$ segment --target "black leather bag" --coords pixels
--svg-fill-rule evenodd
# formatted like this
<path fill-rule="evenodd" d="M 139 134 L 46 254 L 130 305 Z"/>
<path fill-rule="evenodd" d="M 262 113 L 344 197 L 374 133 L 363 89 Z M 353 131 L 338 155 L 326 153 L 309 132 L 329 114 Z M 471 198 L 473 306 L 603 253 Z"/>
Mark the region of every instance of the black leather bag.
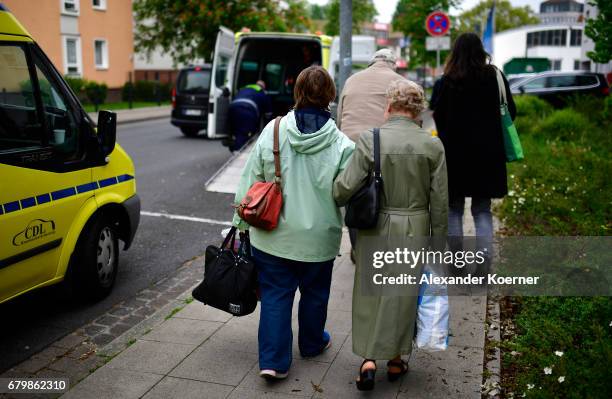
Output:
<path fill-rule="evenodd" d="M 204 279 L 192 292 L 193 298 L 208 305 L 236 316 L 244 316 L 253 312 L 257 305 L 256 289 L 257 285 L 257 276 L 255 266 L 249 257 L 251 250 L 248 232 L 240 235 L 241 243 L 237 253 L 234 249 L 236 237 L 236 227 L 232 227 L 220 248 L 211 244 L 207 247 L 205 255 L 205 268 Z"/>
<path fill-rule="evenodd" d="M 381 175 L 380 156 L 380 139 L 379 135 L 380 131 L 377 127 L 373 131 L 374 155 L 374 169 L 365 185 L 356 193 L 350 199 L 345 208 L 345 223 L 347 227 L 358 229 L 370 229 L 375 227 L 377 223 L 380 206 L 380 199 L 383 187 L 383 180 Z"/>

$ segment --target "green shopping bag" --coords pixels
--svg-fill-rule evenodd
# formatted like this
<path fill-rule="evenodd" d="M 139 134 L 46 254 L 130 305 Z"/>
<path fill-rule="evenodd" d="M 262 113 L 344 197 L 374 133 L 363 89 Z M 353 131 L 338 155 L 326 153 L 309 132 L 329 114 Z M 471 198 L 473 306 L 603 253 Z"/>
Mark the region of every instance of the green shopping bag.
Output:
<path fill-rule="evenodd" d="M 496 68 L 497 79 L 500 95 L 500 108 L 502 128 L 506 158 L 507 162 L 511 162 L 524 159 L 523 149 L 515 126 L 508 109 L 506 91 L 502 75 L 500 70 Z"/>

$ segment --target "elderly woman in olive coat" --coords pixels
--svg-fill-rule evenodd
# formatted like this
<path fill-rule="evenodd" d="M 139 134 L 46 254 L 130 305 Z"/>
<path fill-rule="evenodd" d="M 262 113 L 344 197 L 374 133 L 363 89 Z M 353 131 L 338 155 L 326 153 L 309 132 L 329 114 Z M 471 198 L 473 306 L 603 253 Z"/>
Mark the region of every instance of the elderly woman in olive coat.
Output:
<path fill-rule="evenodd" d="M 404 285 L 401 295 L 364 295 L 361 279 L 370 272 L 364 268 L 372 268 L 372 261 L 365 263 L 363 256 L 363 240 L 373 238 L 413 237 L 426 239 L 431 236 L 446 237 L 448 208 L 447 179 L 444 149 L 440 140 L 421 128 L 417 118 L 426 106 L 423 89 L 414 82 L 399 80 L 390 84 L 386 94 L 388 102 L 385 113 L 385 122 L 380 128 L 380 144 L 381 170 L 384 184 L 377 226 L 371 230 L 360 230 L 357 236 L 356 249 L 357 259 L 353 295 L 352 318 L 353 325 L 352 332 L 353 351 L 365 359 L 359 371 L 357 385 L 360 390 L 370 390 L 374 388 L 375 359 L 392 359 L 387 363 L 389 380 L 395 380 L 408 371 L 408 364 L 401 360 L 401 356 L 411 354 L 417 309 L 418 284 Z M 342 207 L 364 185 L 374 166 L 373 149 L 373 130 L 361 134 L 348 166 L 335 180 L 333 192 L 337 204 Z M 422 269 L 418 268 L 402 270 L 419 278 Z"/>

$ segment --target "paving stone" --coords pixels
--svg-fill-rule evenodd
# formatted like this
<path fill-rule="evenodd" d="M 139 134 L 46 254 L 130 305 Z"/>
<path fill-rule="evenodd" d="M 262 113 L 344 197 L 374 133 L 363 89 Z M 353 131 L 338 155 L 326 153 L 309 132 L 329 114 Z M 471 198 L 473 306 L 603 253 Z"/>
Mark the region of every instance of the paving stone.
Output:
<path fill-rule="evenodd" d="M 22 372 L 30 374 L 34 374 L 39 371 L 43 369 L 51 363 L 52 359 L 46 357 L 42 357 L 32 356 L 32 357 L 21 363 L 14 368 L 18 372 Z"/>
<path fill-rule="evenodd" d="M 423 372 L 444 375 L 452 375 L 464 378 L 482 375 L 484 354 L 482 348 L 473 348 L 469 347 L 466 349 L 450 345 L 446 351 L 438 352 L 427 352 L 419 350 L 414 351 L 410 363 L 412 365 L 418 365 L 418 370 Z"/>
<path fill-rule="evenodd" d="M 101 326 L 91 324 L 84 327 L 83 326 L 83 331 L 84 331 L 86 335 L 91 337 L 101 332 L 106 329 L 104 326 Z"/>
<path fill-rule="evenodd" d="M 486 304 L 486 298 L 467 296 L 449 296 L 449 308 L 451 320 L 456 319 L 467 320 L 475 322 L 484 322 L 485 318 Z"/>
<path fill-rule="evenodd" d="M 376 375 L 376 386 L 374 391 L 367 393 L 358 391 L 355 383 L 362 360 L 362 359 L 343 347 L 331 364 L 322 382 L 319 387 L 321 391 L 314 395 L 315 398 L 330 398 L 337 399 L 363 397 L 369 397 L 379 399 L 396 398 L 400 384 L 399 382 L 389 383 L 386 377 L 386 371 L 384 367 L 384 362 L 378 362 L 379 370 Z"/>
<path fill-rule="evenodd" d="M 237 386 L 257 362 L 257 355 L 253 353 L 241 352 L 234 351 L 231 347 L 226 347 L 221 349 L 210 346 L 208 341 L 193 352 L 173 370 L 169 375 L 176 377 L 186 378 L 206 382 Z"/>
<path fill-rule="evenodd" d="M 75 384 L 80 380 L 89 375 L 90 371 L 91 370 L 103 362 L 96 357 L 80 360 L 65 357 L 60 359 L 59 359 L 48 366 L 49 370 L 54 370 L 62 373 L 65 377 L 69 378 L 71 384 Z"/>
<path fill-rule="evenodd" d="M 99 334 L 92 337 L 91 341 L 99 347 L 102 347 L 114 340 L 117 337 L 114 335 L 103 333 L 104 334 Z"/>
<path fill-rule="evenodd" d="M 53 343 L 53 346 L 63 348 L 70 349 L 80 344 L 88 338 L 84 336 L 74 333 L 67 335 L 61 339 Z"/>
<path fill-rule="evenodd" d="M 271 383 L 259 376 L 259 365 L 255 364 L 248 374 L 240 384 L 238 388 L 253 389 L 261 391 L 269 391 L 287 394 L 297 394 L 311 396 L 316 392 L 313 385 L 319 386 L 329 366 L 329 364 L 308 360 L 294 359 L 290 368 L 288 377 L 281 381 L 275 381 Z"/>
<path fill-rule="evenodd" d="M 84 342 L 72 349 L 67 355 L 68 357 L 76 359 L 89 357 L 94 356 L 96 351 L 97 347 L 94 343 L 90 342 Z"/>
<path fill-rule="evenodd" d="M 248 328 L 243 325 L 244 321 L 239 320 L 234 323 L 227 323 L 220 328 L 208 339 L 207 344 L 220 349 L 225 348 L 231 348 L 235 351 L 246 352 L 258 354 L 257 328 Z"/>
<path fill-rule="evenodd" d="M 119 369 L 162 374 L 167 373 L 184 359 L 196 346 L 171 343 L 139 340 L 108 363 L 108 366 Z"/>
<path fill-rule="evenodd" d="M 449 398 L 458 399 L 481 399 L 481 394 L 479 389 L 480 385 L 480 379 L 476 377 L 466 378 L 441 374 L 424 373 L 417 371 L 410 371 L 402 380 L 398 399 L 410 399 L 414 398 L 425 399 L 445 399 Z"/>
<path fill-rule="evenodd" d="M 123 306 L 121 306 L 113 309 L 109 312 L 111 315 L 120 316 L 124 316 L 129 314 L 130 312 L 131 314 L 131 309 Z"/>
<path fill-rule="evenodd" d="M 288 399 L 305 398 L 309 398 L 309 395 L 298 395 L 297 393 L 291 394 L 286 394 L 277 392 L 269 391 L 264 391 L 248 388 L 236 388 L 228 397 L 228 399 Z"/>
<path fill-rule="evenodd" d="M 328 310 L 352 311 L 352 292 L 342 291 L 337 291 L 333 290 L 331 293 L 328 305 Z"/>
<path fill-rule="evenodd" d="M 326 325 L 326 329 L 331 333 L 350 334 L 352 329 L 352 313 L 349 311 L 332 310 L 328 310 L 327 320 Z"/>
<path fill-rule="evenodd" d="M 151 315 L 156 312 L 156 309 L 147 305 L 148 306 L 144 306 L 141 308 L 136 310 L 134 313 L 136 315 L 147 317 Z"/>
<path fill-rule="evenodd" d="M 93 321 L 97 324 L 105 326 L 111 326 L 117 323 L 120 319 L 120 318 L 115 316 L 109 315 L 105 315 Z"/>
<path fill-rule="evenodd" d="M 134 297 L 127 300 L 123 303 L 123 306 L 126 307 L 133 309 L 136 309 L 146 305 L 147 301 L 144 298 Z"/>
<path fill-rule="evenodd" d="M 223 325 L 222 323 L 208 321 L 189 319 L 184 319 L 172 317 L 166 321 L 149 333 L 141 338 L 145 340 L 198 345 L 203 342 Z"/>
<path fill-rule="evenodd" d="M 169 299 L 165 298 L 156 298 L 158 299 L 151 300 L 148 304 L 148 306 L 154 308 L 158 309 L 166 305 L 170 302 Z"/>
<path fill-rule="evenodd" d="M 146 319 L 145 318 L 144 316 L 136 315 L 131 315 L 126 317 L 121 320 L 122 323 L 127 324 L 131 326 L 135 326 L 136 325 L 142 321 Z"/>
<path fill-rule="evenodd" d="M 149 300 L 151 300 L 158 297 L 159 293 L 154 291 L 148 290 L 143 290 L 138 294 L 138 298 Z"/>
<path fill-rule="evenodd" d="M 483 322 L 476 322 L 468 321 L 451 317 L 450 322 L 450 328 L 449 345 L 460 347 L 468 347 L 483 348 L 484 346 L 485 332 L 485 326 Z"/>
<path fill-rule="evenodd" d="M 117 323 L 117 324 L 111 327 L 110 330 L 110 334 L 117 336 L 121 335 L 121 334 L 130 329 L 133 325 L 122 323 Z"/>
<path fill-rule="evenodd" d="M 106 399 L 131 399 L 141 397 L 163 377 L 162 375 L 125 370 L 116 369 L 112 368 L 107 365 L 99 369 L 61 397 L 64 399 L 83 399 L 87 398 Z"/>
<path fill-rule="evenodd" d="M 232 391 L 234 387 L 224 385 L 171 377 L 164 377 L 156 386 L 143 397 L 143 399 L 199 399 L 203 398 L 210 399 L 225 399 Z"/>

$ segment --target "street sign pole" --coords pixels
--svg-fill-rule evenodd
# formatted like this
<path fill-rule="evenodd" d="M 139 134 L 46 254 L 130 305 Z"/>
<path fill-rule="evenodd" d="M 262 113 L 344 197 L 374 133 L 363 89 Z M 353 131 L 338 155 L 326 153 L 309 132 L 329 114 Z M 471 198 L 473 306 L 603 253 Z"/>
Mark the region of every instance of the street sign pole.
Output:
<path fill-rule="evenodd" d="M 350 75 L 352 68 L 352 0 L 341 0 L 340 9 L 340 53 L 339 64 L 338 97 L 343 89 L 344 84 Z"/>

